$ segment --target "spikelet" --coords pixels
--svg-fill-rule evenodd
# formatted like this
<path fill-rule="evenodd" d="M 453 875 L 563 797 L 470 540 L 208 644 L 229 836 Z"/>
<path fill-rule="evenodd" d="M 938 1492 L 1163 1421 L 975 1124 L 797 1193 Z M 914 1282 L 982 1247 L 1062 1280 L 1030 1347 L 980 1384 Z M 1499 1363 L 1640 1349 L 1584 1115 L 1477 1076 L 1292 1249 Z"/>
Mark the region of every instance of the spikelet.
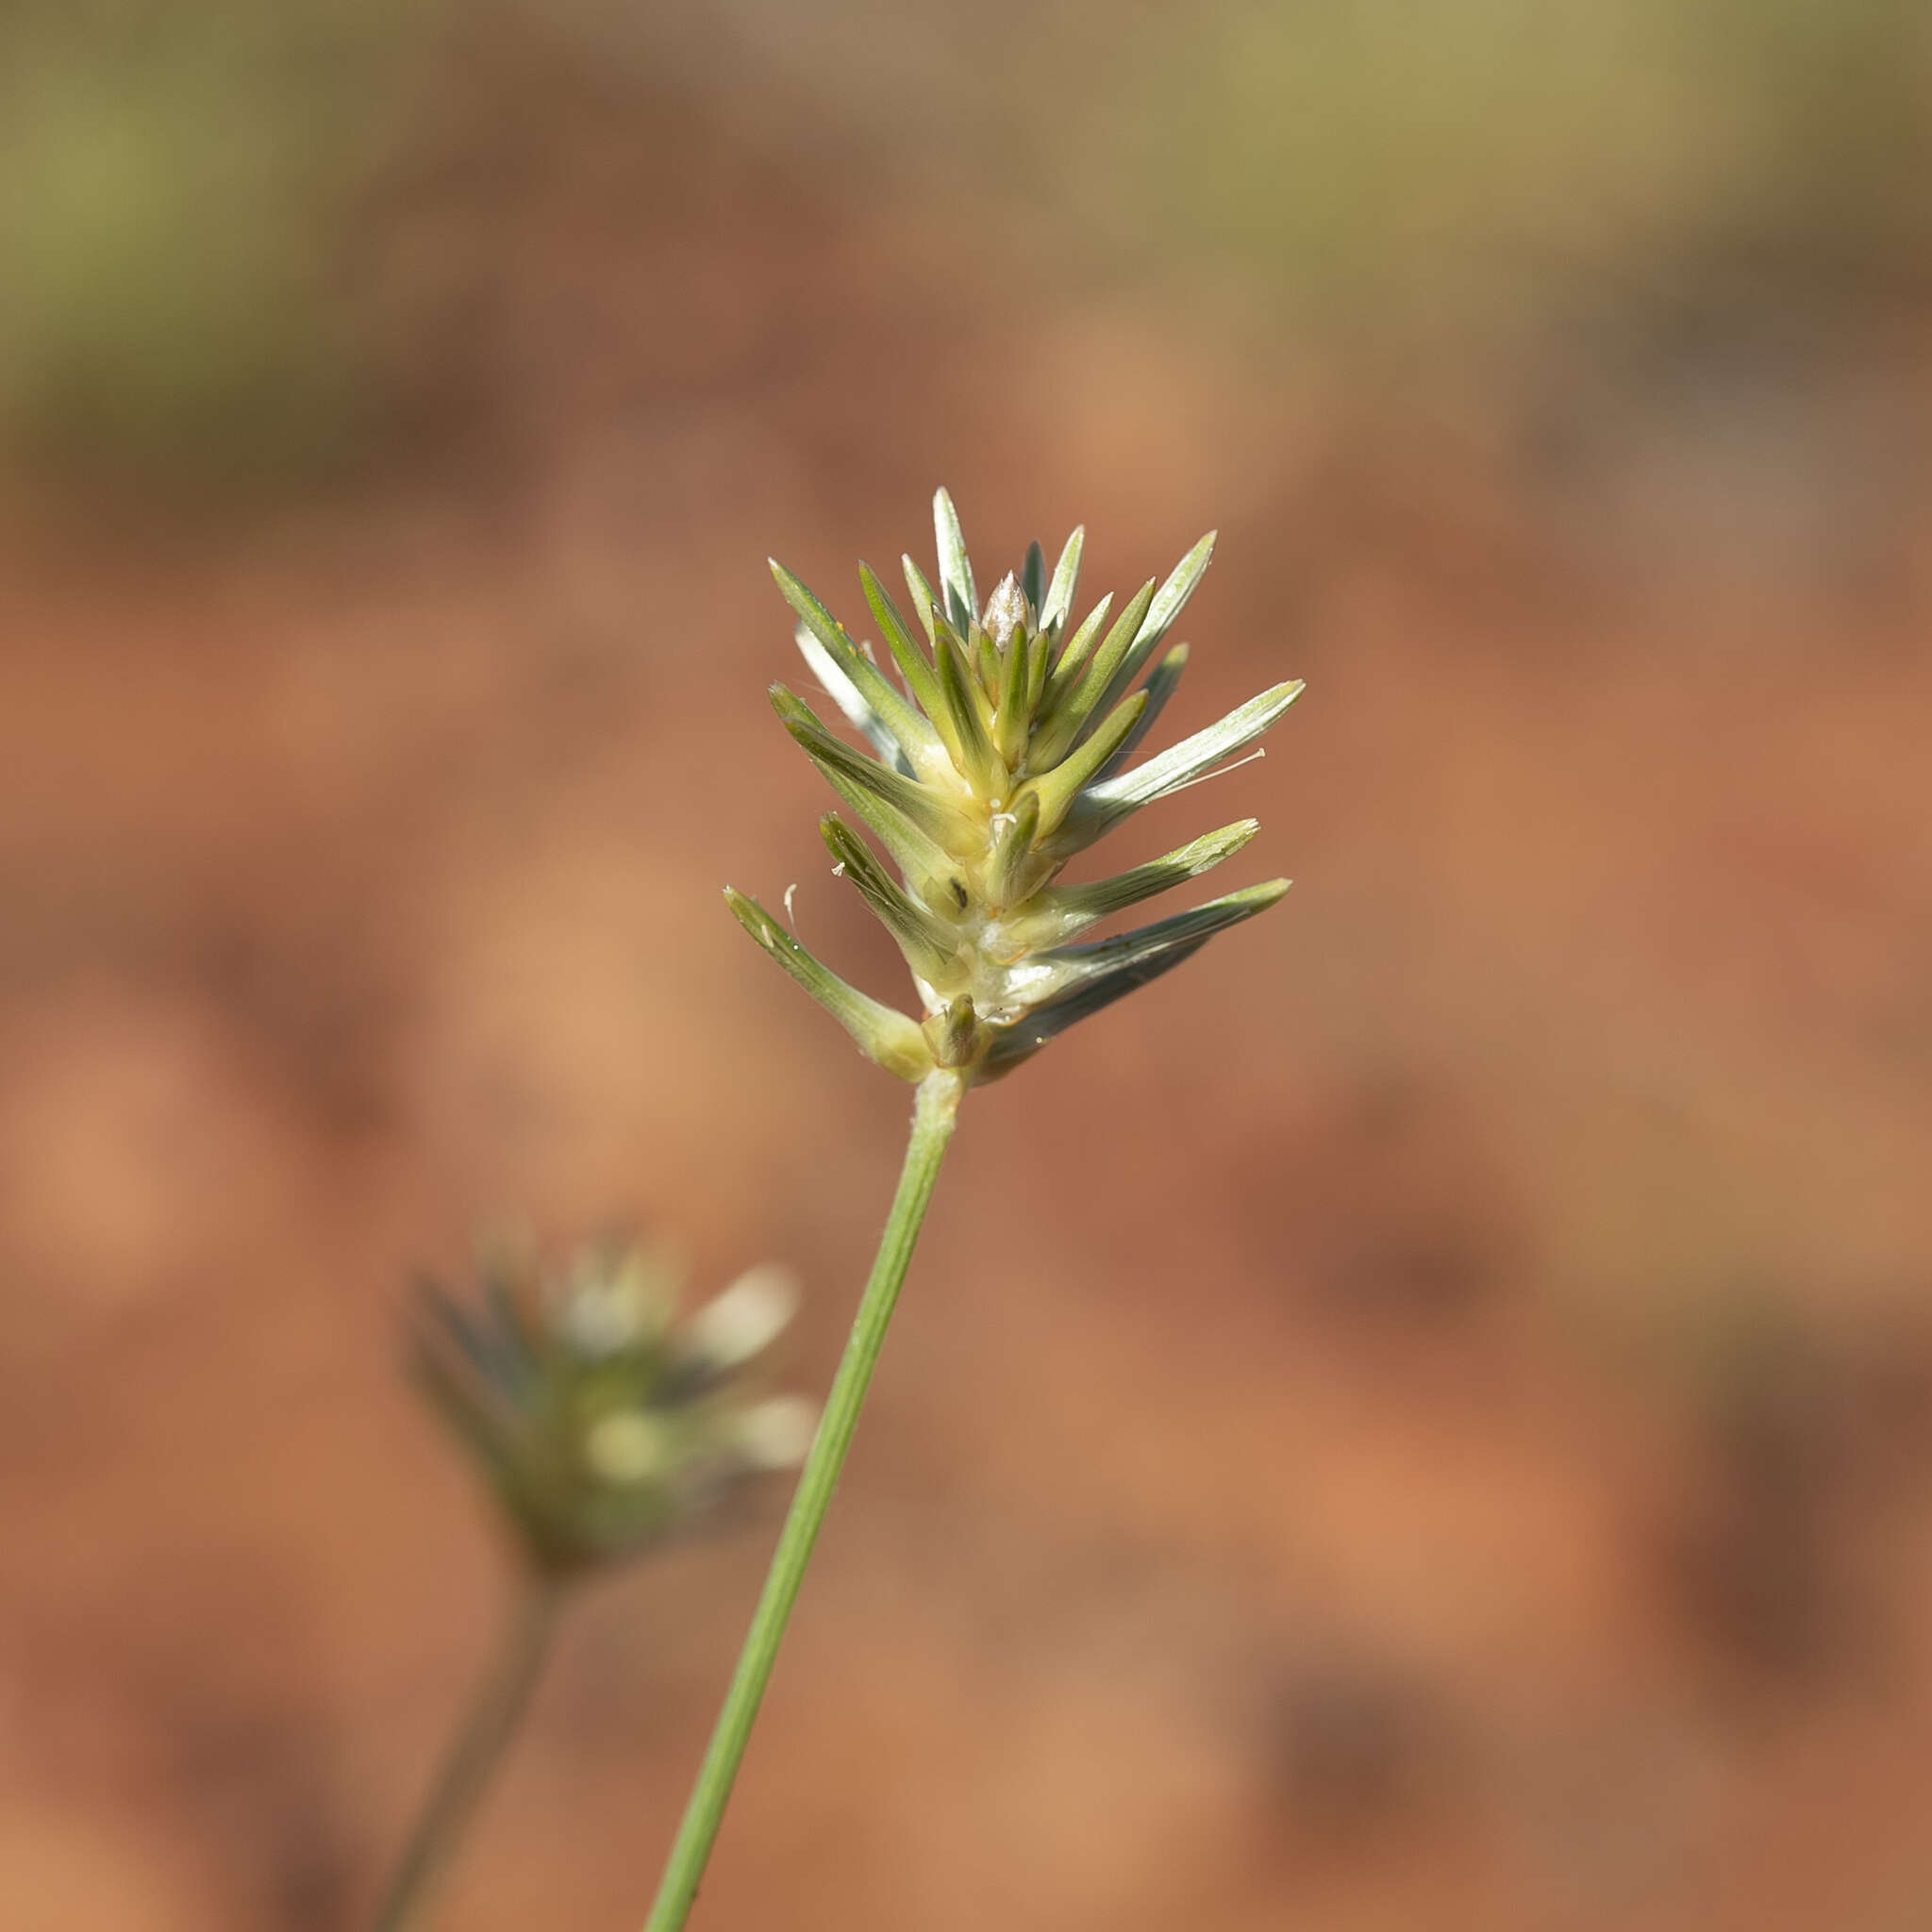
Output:
<path fill-rule="evenodd" d="M 773 575 L 796 617 L 796 643 L 817 681 L 872 749 L 858 751 L 781 684 L 770 693 L 780 719 L 857 819 L 896 862 L 897 876 L 838 811 L 820 827 L 835 865 L 899 943 L 924 1009 L 919 1020 L 874 1001 L 832 974 L 756 901 L 727 887 L 727 903 L 750 934 L 841 1022 L 869 1058 L 909 1081 L 946 1066 L 982 1082 L 1008 1072 L 1064 1029 L 1188 958 L 1211 937 L 1273 905 L 1288 888 L 1280 879 L 1229 893 L 1174 916 L 1100 941 L 1078 938 L 1098 922 L 1209 870 L 1248 843 L 1257 822 L 1242 819 L 1109 879 L 1062 885 L 1061 869 L 1135 811 L 1223 768 L 1272 726 L 1303 689 L 1299 680 L 1278 684 L 1213 724 L 1136 765 L 1129 762 L 1179 682 L 1188 646 L 1164 641 L 1209 562 L 1215 535 L 1204 537 L 1162 583 L 1150 579 L 1115 616 L 1108 596 L 1075 626 L 1072 618 L 1085 532 L 1073 532 L 1049 579 L 1038 543 L 981 605 L 953 503 L 942 488 L 934 498 L 940 584 L 935 591 L 908 556 L 903 569 L 917 629 L 869 568 L 859 570 L 866 601 L 901 682 L 895 682 L 803 583 L 774 560 Z"/>
<path fill-rule="evenodd" d="M 693 1313 L 678 1320 L 676 1273 L 664 1255 L 631 1244 L 584 1247 L 562 1274 L 544 1275 L 526 1253 L 504 1249 L 483 1258 L 480 1299 L 469 1307 L 426 1283 L 416 1298 L 411 1363 L 420 1386 L 477 1462 L 532 1560 L 546 1574 L 566 1574 L 603 1565 L 712 1519 L 756 1476 L 801 1462 L 816 1418 L 810 1405 L 796 1398 L 748 1394 L 745 1372 L 789 1323 L 798 1297 L 788 1272 L 770 1266 L 751 1270 Z"/>

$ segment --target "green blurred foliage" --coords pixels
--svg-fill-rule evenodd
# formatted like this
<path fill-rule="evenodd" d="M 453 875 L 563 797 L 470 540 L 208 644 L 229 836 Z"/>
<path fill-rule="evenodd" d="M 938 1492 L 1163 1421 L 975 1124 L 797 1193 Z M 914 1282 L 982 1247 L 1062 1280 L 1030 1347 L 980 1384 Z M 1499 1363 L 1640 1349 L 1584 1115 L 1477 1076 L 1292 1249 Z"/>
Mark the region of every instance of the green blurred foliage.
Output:
<path fill-rule="evenodd" d="M 1435 8 L 1406 0 L 1341 0 L 1332 6 L 1222 4 L 1188 16 L 1157 14 L 1119 47 L 1112 84 L 1058 143 L 1076 205 L 1112 233 L 1172 252 L 1226 257 L 1296 306 L 1356 325 L 1494 329 L 1555 304 L 1648 299 L 1659 282 L 1730 269 L 1740 257 L 1788 285 L 1830 273 L 1894 281 L 1932 235 L 1932 15 L 1910 0 L 1469 0 Z"/>
<path fill-rule="evenodd" d="M 1730 179 L 1726 216 L 1738 238 L 1802 273 L 1840 272 L 1861 284 L 1923 280 L 1924 252 L 1932 241 L 1932 12 L 1919 0 L 1708 0 L 1682 9 L 1682 27 L 1704 72 L 1724 76 L 1744 104 L 1740 161 Z"/>
<path fill-rule="evenodd" d="M 1127 111 L 1108 110 L 1111 142 L 1087 132 L 1070 145 L 1073 182 L 1082 204 L 1115 229 L 1150 218 L 1171 245 L 1230 256 L 1307 308 L 1356 317 L 1423 307 L 1431 323 L 1521 303 L 1525 284 L 1572 268 L 1581 254 L 1634 246 L 1706 162 L 1710 129 L 1689 76 L 1659 55 L 1657 7 L 1604 8 L 1589 0 L 1473 0 L 1436 9 L 1391 0 L 1351 0 L 1330 7 L 1217 6 L 1191 24 L 1162 21 L 1141 39 L 1124 78 Z"/>
<path fill-rule="evenodd" d="M 419 351 L 365 246 L 386 165 L 447 104 L 457 142 L 488 140 L 489 105 L 467 100 L 455 42 L 541 42 L 635 100 L 641 128 L 667 89 L 793 163 L 860 161 L 868 193 L 991 191 L 1050 227 L 1072 275 L 1108 265 L 1158 284 L 1219 275 L 1334 341 L 1511 344 L 1555 321 L 1638 318 L 1685 304 L 1840 308 L 1922 285 L 1932 230 L 1932 11 L 1919 0 L 1210 0 L 1191 8 L 860 0 L 669 0 L 644 10 L 611 0 L 17 0 L 0 15 L 0 444 L 178 476 L 306 475 L 354 449 L 381 411 L 383 373 Z"/>
<path fill-rule="evenodd" d="M 341 259 L 346 219 L 391 140 L 397 82 L 425 14 L 421 6 L 284 0 L 269 8 L 236 0 L 190 7 L 30 0 L 0 17 L 0 432 L 35 451 L 216 477 L 307 464 L 332 455 L 352 424 L 363 368 Z"/>
<path fill-rule="evenodd" d="M 668 0 L 645 20 L 606 0 L 567 0 L 572 30 L 613 53 L 637 50 L 713 92 L 740 92 L 771 140 L 844 142 L 891 162 L 990 182 L 1046 216 L 1073 244 L 1159 280 L 1221 266 L 1291 311 L 1355 332 L 1492 333 L 1584 307 L 1644 301 L 1685 275 L 1731 275 L 1741 261 L 1791 286 L 1835 276 L 1832 298 L 1913 275 L 1932 226 L 1932 12 L 1918 0 L 1212 0 L 1191 7 L 1104 7 L 1079 0 L 1024 9 L 1003 0 L 967 10 L 937 0 L 840 0 L 804 13 L 773 0 Z"/>

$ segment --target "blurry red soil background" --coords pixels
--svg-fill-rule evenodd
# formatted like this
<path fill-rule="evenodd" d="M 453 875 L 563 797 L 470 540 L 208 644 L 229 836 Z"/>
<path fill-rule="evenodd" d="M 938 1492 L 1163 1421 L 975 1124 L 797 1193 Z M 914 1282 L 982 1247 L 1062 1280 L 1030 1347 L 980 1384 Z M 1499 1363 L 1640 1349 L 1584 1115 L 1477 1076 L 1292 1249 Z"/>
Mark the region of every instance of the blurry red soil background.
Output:
<path fill-rule="evenodd" d="M 28 8 L 10 28 L 0 212 L 0 1924 L 32 1932 L 332 1932 L 362 1924 L 502 1607 L 508 1571 L 483 1501 L 397 1373 L 404 1283 L 420 1268 L 458 1281 L 478 1228 L 525 1223 L 555 1245 L 615 1225 L 675 1238 L 702 1287 L 782 1257 L 808 1286 L 784 1379 L 823 1391 L 891 1186 L 908 1100 L 744 941 L 718 888 L 785 895 L 807 942 L 883 997 L 904 973 L 817 843 L 823 787 L 765 708 L 765 686 L 798 675 L 768 552 L 853 615 L 857 559 L 928 554 L 931 489 L 952 488 L 983 578 L 1084 521 L 1091 588 L 1132 587 L 1218 525 L 1177 730 L 1289 675 L 1309 683 L 1260 761 L 1134 824 L 1127 859 L 1252 811 L 1265 827 L 1228 882 L 1292 874 L 1288 902 L 972 1101 L 699 1909 L 704 1927 L 1403 1932 L 1905 1932 L 1932 1924 L 1932 306 L 1923 286 L 1924 23 L 1904 7 L 1766 8 L 1786 38 L 1724 62 L 1531 33 L 1532 8 L 1472 0 L 1431 57 L 1360 3 L 1345 43 L 1292 10 L 987 20 L 688 6 L 641 29 L 587 7 L 286 18 Z M 450 1927 L 623 1927 L 640 1923 L 768 1554 L 777 1499 L 749 1527 L 641 1564 L 585 1597 L 443 1906 Z"/>

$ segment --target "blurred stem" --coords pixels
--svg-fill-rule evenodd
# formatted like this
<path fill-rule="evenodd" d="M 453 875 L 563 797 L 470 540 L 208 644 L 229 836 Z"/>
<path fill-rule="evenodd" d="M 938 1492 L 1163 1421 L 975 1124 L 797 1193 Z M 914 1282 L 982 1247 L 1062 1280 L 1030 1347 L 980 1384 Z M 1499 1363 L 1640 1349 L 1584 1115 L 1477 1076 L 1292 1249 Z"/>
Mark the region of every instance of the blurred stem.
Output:
<path fill-rule="evenodd" d="M 909 1144 L 876 1256 L 726 1696 L 666 1866 L 645 1932 L 679 1932 L 690 1914 L 813 1548 L 852 1440 L 868 1386 L 954 1126 L 965 1081 L 960 1074 L 941 1069 L 924 1076 L 918 1088 Z"/>
<path fill-rule="evenodd" d="M 375 1923 L 375 1932 L 402 1932 L 419 1925 L 428 1898 L 449 1865 L 519 1724 L 548 1653 L 562 1592 L 560 1583 L 524 1566 L 497 1653 L 486 1670 L 401 1857 Z"/>

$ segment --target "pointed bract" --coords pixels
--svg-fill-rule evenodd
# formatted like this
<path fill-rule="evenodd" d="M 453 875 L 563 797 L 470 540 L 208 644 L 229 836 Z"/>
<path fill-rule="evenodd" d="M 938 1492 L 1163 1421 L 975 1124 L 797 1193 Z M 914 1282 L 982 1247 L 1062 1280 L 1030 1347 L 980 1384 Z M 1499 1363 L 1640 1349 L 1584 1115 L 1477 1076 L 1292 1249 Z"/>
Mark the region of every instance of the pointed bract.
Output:
<path fill-rule="evenodd" d="M 1084 526 L 1076 526 L 1068 539 L 1058 562 L 1040 612 L 1041 629 L 1048 630 L 1067 620 L 1075 595 L 1084 542 Z"/>
<path fill-rule="evenodd" d="M 1051 835 L 1083 788 L 1125 740 L 1148 704 L 1148 694 L 1142 691 L 1126 698 L 1095 734 L 1079 748 L 1032 784 L 1032 794 L 1039 802 L 1041 834 Z"/>
<path fill-rule="evenodd" d="M 1037 792 L 1031 791 L 1023 796 L 1010 813 L 1002 815 L 1002 823 L 994 828 L 994 837 L 986 877 L 986 894 L 993 910 L 1002 911 L 1020 904 L 1025 895 L 1032 869 L 1031 861 L 1041 819 L 1041 803 Z"/>
<path fill-rule="evenodd" d="M 821 650 L 805 650 L 815 670 L 827 658 L 870 711 L 881 720 L 901 756 L 924 768 L 933 769 L 941 749 L 930 724 L 894 688 L 812 593 L 784 567 L 773 559 L 770 566 L 781 591 L 797 614 L 807 633 Z"/>
<path fill-rule="evenodd" d="M 1041 702 L 1041 712 L 1051 708 L 1059 694 L 1074 682 L 1080 667 L 1106 622 L 1113 601 L 1113 592 L 1107 592 L 1061 647 L 1053 664 L 1047 690 Z"/>
<path fill-rule="evenodd" d="M 821 820 L 821 834 L 835 861 L 835 870 L 849 880 L 897 941 L 912 971 L 929 979 L 943 972 L 958 943 L 926 906 L 912 898 L 888 873 L 868 846 L 833 813 Z"/>
<path fill-rule="evenodd" d="M 1269 730 L 1300 693 L 1304 686 L 1297 680 L 1278 686 L 1243 705 L 1219 722 L 1138 766 L 1090 787 L 1070 814 L 1062 838 L 1077 841 L 1065 847 L 1069 852 L 1091 842 L 1131 812 L 1196 782 Z"/>
<path fill-rule="evenodd" d="M 974 790 L 983 791 L 993 782 L 1001 762 L 989 732 L 983 697 L 959 641 L 942 626 L 937 643 L 939 680 L 943 709 L 950 727 L 949 737 L 958 741 L 957 770 Z"/>
<path fill-rule="evenodd" d="M 956 870 L 956 863 L 945 851 L 883 799 L 821 766 L 828 782 L 857 818 L 874 833 L 910 880 L 935 878 Z"/>
<path fill-rule="evenodd" d="M 1064 684 L 1051 680 L 1045 703 L 1045 723 L 1035 746 L 1035 757 L 1049 762 L 1058 761 L 1077 739 L 1110 683 L 1123 658 L 1138 634 L 1155 592 L 1155 582 L 1151 578 L 1129 603 L 1076 677 Z"/>
<path fill-rule="evenodd" d="M 942 613 L 930 586 L 909 556 L 902 556 L 902 568 L 915 612 L 925 632 L 929 646 L 935 644 L 935 620 Z"/>
<path fill-rule="evenodd" d="M 731 910 L 750 936 L 841 1024 L 867 1057 L 905 1080 L 915 1082 L 932 1069 L 932 1060 L 916 1022 L 860 992 L 827 969 L 756 901 L 727 886 L 724 893 Z"/>
<path fill-rule="evenodd" d="M 924 834 L 944 847 L 962 835 L 961 814 L 915 779 L 865 757 L 828 732 L 806 705 L 781 684 L 772 687 L 772 702 L 790 733 L 828 775 L 835 773 L 861 790 L 869 790 Z"/>
<path fill-rule="evenodd" d="M 1211 558 L 1218 533 L 1211 531 L 1203 537 L 1169 575 L 1155 595 L 1130 649 L 1125 653 L 1106 691 L 1100 695 L 1096 710 L 1111 707 L 1151 659 L 1198 584 Z"/>
<path fill-rule="evenodd" d="M 963 635 L 974 623 L 979 608 L 971 565 L 957 513 L 947 490 L 941 488 L 934 496 L 935 535 L 942 585 L 947 594 L 947 615 Z"/>
<path fill-rule="evenodd" d="M 802 623 L 795 627 L 794 639 L 801 655 L 824 690 L 852 724 L 865 737 L 884 762 L 909 779 L 918 775 L 902 743 L 881 714 L 874 708 L 807 625 Z"/>
<path fill-rule="evenodd" d="M 1021 588 L 1034 612 L 1039 613 L 1043 606 L 1045 595 L 1044 557 L 1041 546 L 1037 541 L 1029 544 L 1021 574 Z"/>
<path fill-rule="evenodd" d="M 1049 887 L 1036 895 L 1035 905 L 1041 923 L 1041 944 L 1051 944 L 1071 937 L 1075 931 L 1203 874 L 1244 847 L 1259 829 L 1257 820 L 1242 820 L 1122 874 L 1083 885 Z"/>
<path fill-rule="evenodd" d="M 1178 684 L 1189 657 L 1189 645 L 1182 643 L 1174 646 L 1165 654 L 1142 688 L 1148 695 L 1147 706 L 1125 739 L 1096 774 L 1103 781 L 1124 767 L 1158 720 Z"/>
<path fill-rule="evenodd" d="M 1036 955 L 1030 964 L 1029 992 L 1041 1000 L 1051 999 L 1076 986 L 1159 958 L 1180 946 L 1191 945 L 1269 908 L 1288 891 L 1290 881 L 1278 879 L 1233 892 L 1191 910 L 1108 940 L 1077 945 L 1050 948 Z"/>

